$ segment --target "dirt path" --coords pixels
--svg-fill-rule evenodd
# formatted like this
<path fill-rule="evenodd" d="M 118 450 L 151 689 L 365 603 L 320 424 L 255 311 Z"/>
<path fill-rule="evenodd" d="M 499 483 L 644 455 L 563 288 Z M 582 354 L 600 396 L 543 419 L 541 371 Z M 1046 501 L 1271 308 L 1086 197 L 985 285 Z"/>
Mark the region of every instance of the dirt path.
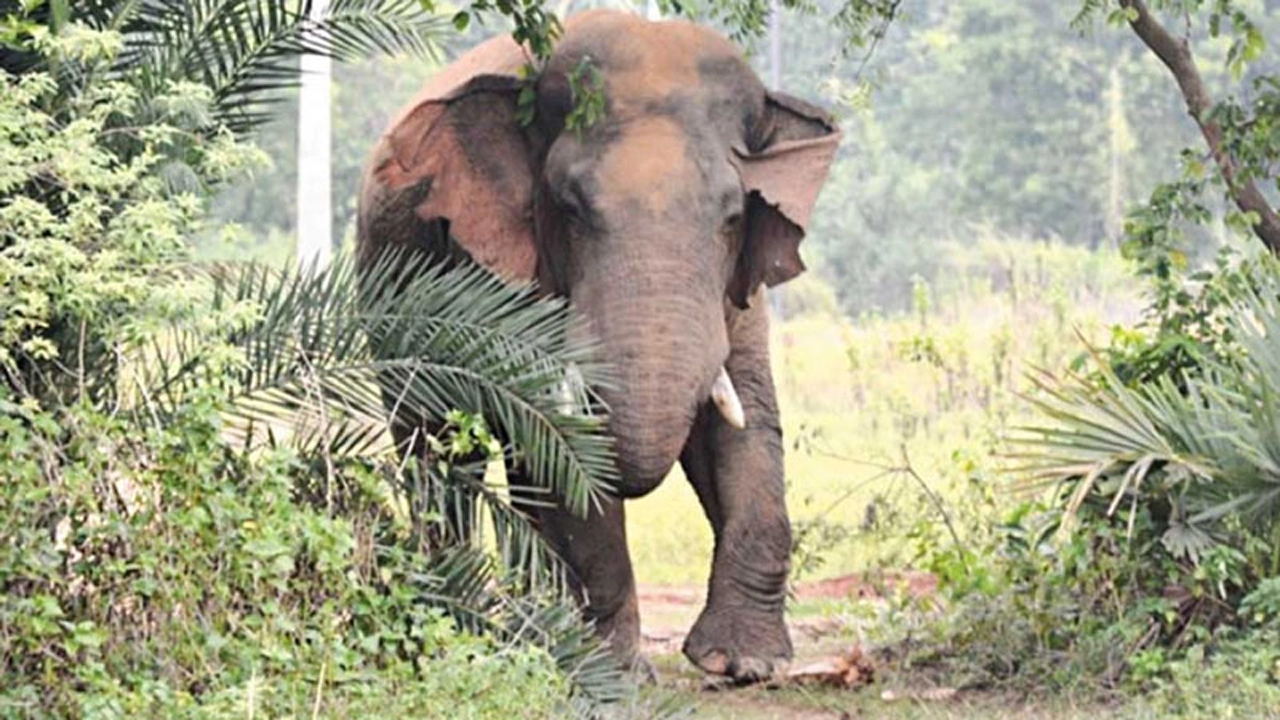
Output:
<path fill-rule="evenodd" d="M 685 636 L 705 603 L 705 588 L 693 586 L 642 585 L 638 591 L 642 624 L 643 651 L 652 656 L 678 654 Z M 887 590 L 903 586 L 913 595 L 919 596 L 931 593 L 936 589 L 936 578 L 926 573 L 882 573 L 875 577 L 851 576 L 801 583 L 795 589 L 795 601 L 799 603 L 826 600 L 879 598 Z M 830 649 L 828 640 L 840 630 L 839 622 L 829 618 L 807 616 L 789 618 L 788 623 L 792 631 L 797 663 L 821 657 Z"/>
<path fill-rule="evenodd" d="M 680 655 L 681 644 L 705 602 L 705 591 L 702 587 L 649 585 L 639 588 L 643 652 L 654 661 L 660 686 L 688 695 L 697 705 L 694 718 L 714 718 L 826 720 L 861 716 L 852 704 L 852 690 L 787 683 L 783 688 L 732 688 L 701 674 Z M 795 605 L 831 600 L 880 597 L 900 587 L 917 596 L 933 592 L 937 581 L 926 573 L 888 573 L 873 577 L 849 576 L 800 584 L 795 590 Z M 791 668 L 821 667 L 848 657 L 853 647 L 847 630 L 838 619 L 812 614 L 795 614 L 788 621 L 796 654 Z"/>
<path fill-rule="evenodd" d="M 1069 697 L 1034 700 L 986 692 L 962 692 L 936 687 L 894 687 L 901 679 L 879 677 L 873 685 L 858 680 L 850 684 L 801 681 L 795 678 L 781 683 L 738 688 L 710 680 L 681 656 L 680 647 L 703 605 L 704 589 L 690 586 L 641 586 L 640 595 L 643 648 L 658 672 L 658 693 L 676 694 L 681 702 L 693 706 L 692 717 L 701 720 L 851 720 L 863 718 L 882 720 L 1124 720 L 1135 716 L 1128 708 L 1093 705 L 1076 706 Z M 797 609 L 788 620 L 795 649 L 792 671 L 850 657 L 855 642 L 853 629 L 819 611 L 822 601 L 852 598 L 875 599 L 901 588 L 918 597 L 934 593 L 937 579 L 925 573 L 885 573 L 873 578 L 851 576 L 800 584 L 792 606 Z M 874 663 L 867 659 L 867 670 L 875 672 Z"/>

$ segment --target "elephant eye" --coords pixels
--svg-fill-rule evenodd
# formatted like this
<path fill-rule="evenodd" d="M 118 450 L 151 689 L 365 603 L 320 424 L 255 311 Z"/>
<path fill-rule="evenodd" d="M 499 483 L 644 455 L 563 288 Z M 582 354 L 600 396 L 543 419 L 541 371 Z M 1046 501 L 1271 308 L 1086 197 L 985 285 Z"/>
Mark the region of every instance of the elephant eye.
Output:
<path fill-rule="evenodd" d="M 589 208 L 585 192 L 580 182 L 569 180 L 563 184 L 556 196 L 561 210 L 566 217 L 578 221 L 584 221 L 588 218 Z"/>
<path fill-rule="evenodd" d="M 722 218 L 721 232 L 727 239 L 736 240 L 742 236 L 745 223 L 744 215 L 745 207 L 745 199 L 740 188 L 736 186 L 723 188 L 717 200 L 718 207 Z"/>
<path fill-rule="evenodd" d="M 583 216 L 583 210 L 577 199 L 571 195 L 562 195 L 560 198 L 560 208 L 566 217 L 577 220 L 581 220 Z"/>
<path fill-rule="evenodd" d="M 725 236 L 731 238 L 737 238 L 741 236 L 744 228 L 744 217 L 742 211 L 735 211 L 728 216 L 724 221 L 722 231 Z"/>

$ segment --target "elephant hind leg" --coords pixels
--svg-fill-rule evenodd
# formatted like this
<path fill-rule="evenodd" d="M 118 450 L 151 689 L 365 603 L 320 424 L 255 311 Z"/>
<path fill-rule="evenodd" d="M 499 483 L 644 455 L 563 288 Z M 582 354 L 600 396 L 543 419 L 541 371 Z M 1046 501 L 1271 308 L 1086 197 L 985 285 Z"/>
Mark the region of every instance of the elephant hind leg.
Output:
<path fill-rule="evenodd" d="M 717 538 L 723 526 L 723 515 L 715 481 L 715 454 L 713 429 L 715 419 L 713 406 L 707 403 L 697 415 L 692 430 L 680 457 L 681 466 L 687 479 L 692 486 Z"/>

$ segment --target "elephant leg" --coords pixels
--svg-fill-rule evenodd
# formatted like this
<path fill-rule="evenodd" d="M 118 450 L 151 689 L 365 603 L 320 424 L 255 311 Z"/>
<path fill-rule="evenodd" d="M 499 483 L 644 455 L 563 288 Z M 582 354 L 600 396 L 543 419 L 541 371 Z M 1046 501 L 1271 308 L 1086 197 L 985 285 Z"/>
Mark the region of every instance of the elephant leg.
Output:
<path fill-rule="evenodd" d="M 752 309 L 739 319 L 727 368 L 744 407 L 747 425 L 741 430 L 727 424 L 709 402 L 702 408 L 680 460 L 714 529 L 715 549 L 706 605 L 682 648 L 689 659 L 707 672 L 729 675 L 742 683 L 767 679 L 793 656 L 784 614 L 792 535 L 785 505 L 782 438 L 767 351 L 767 325 L 762 310 Z"/>
<path fill-rule="evenodd" d="M 615 655 L 627 665 L 639 662 L 640 627 L 635 578 L 627 545 L 624 500 L 610 497 L 599 509 L 592 508 L 586 517 L 579 517 L 559 504 L 535 506 L 534 513 L 539 530 L 552 549 L 568 566 L 571 588 L 581 603 L 585 619 L 592 623 L 598 636 L 608 642 Z M 508 468 L 509 481 L 514 485 L 528 485 Z"/>
<path fill-rule="evenodd" d="M 592 508 L 586 517 L 580 517 L 558 504 L 548 503 L 544 492 L 521 491 L 532 486 L 518 468 L 507 466 L 507 476 L 515 498 L 530 498 L 523 506 L 531 512 L 534 522 L 552 550 L 566 563 L 571 589 L 582 605 L 584 618 L 592 623 L 598 636 L 607 642 L 619 660 L 628 665 L 639 664 L 647 671 L 639 657 L 640 627 L 635 581 L 627 545 L 623 500 L 612 498 L 603 502 L 601 509 Z M 428 458 L 425 436 L 436 428 L 405 421 L 393 424 L 392 433 L 401 452 L 422 460 Z"/>

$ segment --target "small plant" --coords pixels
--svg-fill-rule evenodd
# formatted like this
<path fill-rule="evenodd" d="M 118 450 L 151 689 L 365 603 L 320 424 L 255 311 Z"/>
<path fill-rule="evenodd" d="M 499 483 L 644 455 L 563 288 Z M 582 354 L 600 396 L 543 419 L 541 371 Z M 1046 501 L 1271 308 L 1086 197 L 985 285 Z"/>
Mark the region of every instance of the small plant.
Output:
<path fill-rule="evenodd" d="M 1250 622 L 1259 626 L 1272 625 L 1280 621 L 1280 577 L 1270 577 L 1257 582 L 1252 589 L 1240 602 L 1240 612 Z"/>
<path fill-rule="evenodd" d="M 797 520 L 793 525 L 793 534 L 791 554 L 791 581 L 795 582 L 820 570 L 826 559 L 826 555 L 837 546 L 847 541 L 853 535 L 848 527 L 840 523 L 832 521 L 821 515 L 812 518 Z"/>
<path fill-rule="evenodd" d="M 565 119 L 565 128 L 580 135 L 604 119 L 606 111 L 606 103 L 603 78 L 590 55 L 584 55 L 566 75 L 572 97 L 572 108 Z"/>

